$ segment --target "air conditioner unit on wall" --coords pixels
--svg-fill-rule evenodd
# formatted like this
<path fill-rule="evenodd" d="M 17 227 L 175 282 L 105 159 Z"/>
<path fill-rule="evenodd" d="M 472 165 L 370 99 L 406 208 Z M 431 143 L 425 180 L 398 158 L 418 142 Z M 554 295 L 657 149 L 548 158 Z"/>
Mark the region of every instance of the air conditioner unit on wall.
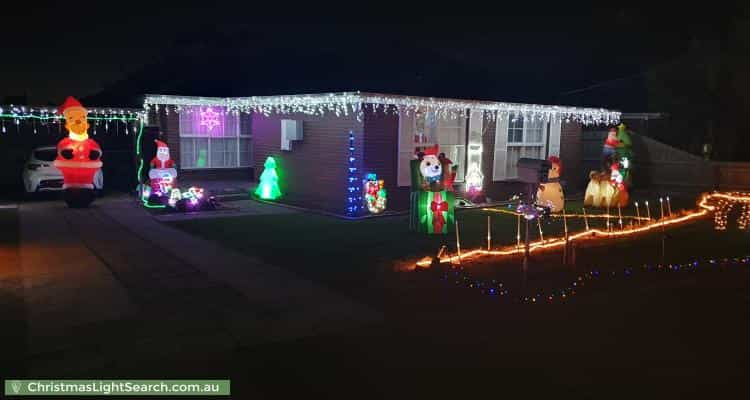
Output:
<path fill-rule="evenodd" d="M 303 139 L 303 126 L 302 121 L 283 119 L 281 121 L 281 150 L 292 151 L 292 141 L 298 140 L 298 141 Z"/>

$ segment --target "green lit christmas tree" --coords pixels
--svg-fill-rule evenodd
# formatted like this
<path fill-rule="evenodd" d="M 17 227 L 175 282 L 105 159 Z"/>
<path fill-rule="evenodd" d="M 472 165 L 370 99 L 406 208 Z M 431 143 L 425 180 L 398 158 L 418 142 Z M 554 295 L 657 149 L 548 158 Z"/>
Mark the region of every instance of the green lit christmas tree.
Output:
<path fill-rule="evenodd" d="M 260 181 L 255 191 L 255 195 L 264 200 L 275 200 L 281 196 L 281 192 L 278 183 L 278 176 L 276 170 L 276 162 L 273 157 L 268 156 L 264 164 L 264 170 L 260 177 Z"/>

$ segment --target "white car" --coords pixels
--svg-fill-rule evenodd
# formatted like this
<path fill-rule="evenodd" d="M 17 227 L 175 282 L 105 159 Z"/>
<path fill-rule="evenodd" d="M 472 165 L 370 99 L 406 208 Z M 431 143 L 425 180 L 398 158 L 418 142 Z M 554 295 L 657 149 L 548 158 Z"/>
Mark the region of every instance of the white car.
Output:
<path fill-rule="evenodd" d="M 63 184 L 63 178 L 62 174 L 53 164 L 57 154 L 57 150 L 55 146 L 45 146 L 43 147 L 38 147 L 32 150 L 29 160 L 25 163 L 22 175 L 24 186 L 27 193 L 31 193 L 45 191 L 57 191 L 62 190 Z M 94 185 L 96 190 L 102 190 L 103 186 L 103 175 L 101 169 L 94 175 Z"/>

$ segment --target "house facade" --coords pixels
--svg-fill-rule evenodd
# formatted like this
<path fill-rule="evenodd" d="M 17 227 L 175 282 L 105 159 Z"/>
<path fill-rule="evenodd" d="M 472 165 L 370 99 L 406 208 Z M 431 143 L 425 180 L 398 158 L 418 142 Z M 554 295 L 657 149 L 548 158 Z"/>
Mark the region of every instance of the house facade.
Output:
<path fill-rule="evenodd" d="M 574 191 L 583 181 L 582 125 L 617 123 L 620 114 L 617 110 L 402 96 L 356 92 L 325 94 L 235 98 L 213 98 L 152 95 L 146 96 L 145 103 L 151 125 L 158 125 L 170 146 L 181 175 L 194 178 L 256 180 L 262 172 L 265 159 L 271 155 L 277 160 L 282 202 L 344 215 L 359 216 L 368 213 L 361 205 L 362 179 L 370 172 L 385 181 L 389 210 L 407 210 L 409 205 L 410 177 L 409 163 L 417 151 L 436 144 L 458 167 L 455 187 L 460 196 L 466 188 L 467 179 L 479 181 L 485 194 L 492 199 L 502 199 L 520 191 L 515 164 L 520 157 L 545 158 L 556 154 L 564 164 L 564 181 L 567 177 Z"/>

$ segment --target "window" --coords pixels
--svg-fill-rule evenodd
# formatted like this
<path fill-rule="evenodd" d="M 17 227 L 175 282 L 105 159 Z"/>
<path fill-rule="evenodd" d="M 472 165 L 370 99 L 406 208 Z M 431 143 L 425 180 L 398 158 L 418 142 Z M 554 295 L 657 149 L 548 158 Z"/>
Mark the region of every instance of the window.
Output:
<path fill-rule="evenodd" d="M 514 119 L 508 122 L 508 143 L 523 143 L 523 119 Z"/>
<path fill-rule="evenodd" d="M 434 118 L 434 126 L 436 142 L 439 146 L 441 152 L 445 153 L 446 157 L 452 161 L 454 165 L 458 165 L 456 177 L 456 182 L 464 182 L 465 162 L 466 136 L 466 118 L 462 116 L 457 118 Z"/>
<path fill-rule="evenodd" d="M 251 136 L 240 129 L 240 114 L 227 113 L 223 107 L 191 107 L 179 114 L 180 150 L 181 167 L 188 169 L 213 168 L 231 168 L 252 166 Z"/>
<path fill-rule="evenodd" d="M 466 117 L 441 116 L 431 111 L 419 111 L 411 115 L 401 114 L 399 124 L 399 147 L 398 186 L 410 186 L 410 170 L 409 164 L 416 150 L 426 148 L 438 144 L 440 149 L 458 168 L 456 176 L 456 182 L 463 182 L 465 173 L 466 135 Z"/>
<path fill-rule="evenodd" d="M 532 158 L 539 159 L 544 158 L 544 154 L 546 138 L 546 122 L 542 120 L 525 119 L 522 117 L 512 117 L 508 124 L 508 144 L 506 164 L 506 178 L 517 178 L 517 163 L 520 158 Z"/>
<path fill-rule="evenodd" d="M 498 120 L 497 125 L 495 148 L 495 162 L 493 168 L 493 181 L 517 178 L 517 163 L 520 158 L 530 158 L 541 159 L 546 158 L 546 145 L 549 122 L 541 119 L 527 119 L 511 114 L 504 120 Z"/>

